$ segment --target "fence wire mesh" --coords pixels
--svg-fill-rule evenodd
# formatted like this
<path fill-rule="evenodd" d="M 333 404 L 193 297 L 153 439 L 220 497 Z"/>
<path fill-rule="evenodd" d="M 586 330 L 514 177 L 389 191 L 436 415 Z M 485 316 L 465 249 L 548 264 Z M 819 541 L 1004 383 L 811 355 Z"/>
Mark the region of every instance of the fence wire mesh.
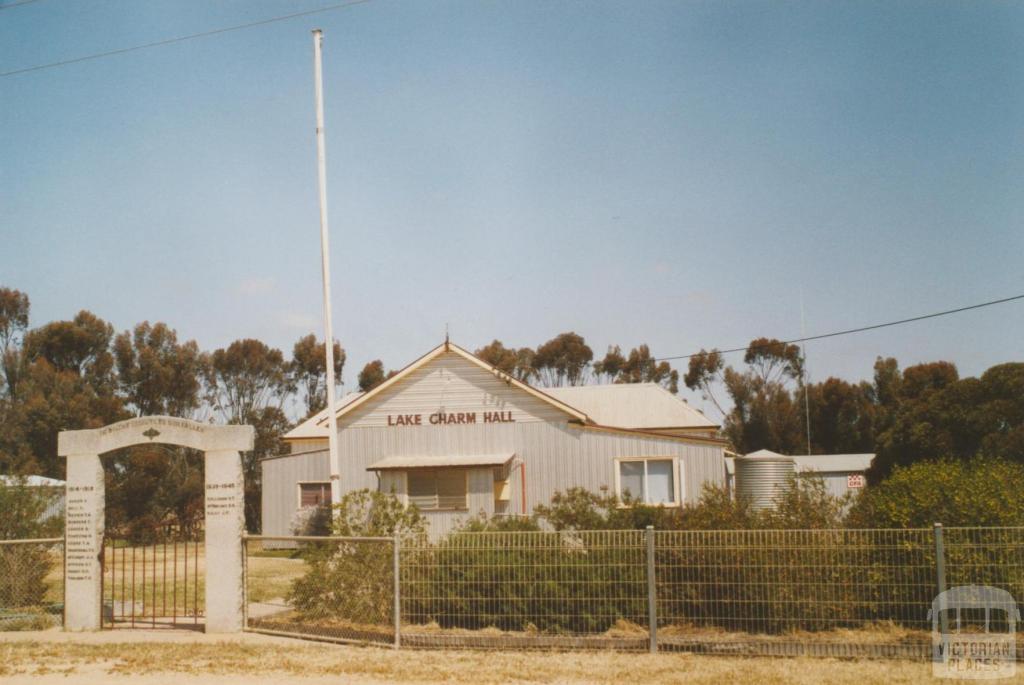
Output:
<path fill-rule="evenodd" d="M 45 629 L 62 623 L 64 595 L 63 566 L 63 538 L 33 540 L 0 540 L 0 631 Z"/>
<path fill-rule="evenodd" d="M 435 544 L 418 544 L 401 549 L 401 610 L 403 643 L 412 646 L 500 647 L 614 647 L 624 649 L 645 649 L 648 594 L 645 531 L 538 532 L 496 533 L 460 533 Z"/>
<path fill-rule="evenodd" d="M 928 611 L 937 592 L 935 547 L 932 529 L 904 530 L 799 530 L 658 532 L 656 549 L 659 648 L 721 653 L 859 655 L 927 657 L 930 644 Z"/>
<path fill-rule="evenodd" d="M 246 624 L 249 629 L 332 640 L 394 644 L 395 640 L 394 540 L 386 538 L 358 538 L 248 537 L 245 542 L 246 596 Z"/>
<path fill-rule="evenodd" d="M 248 627 L 328 639 L 370 641 L 411 647 L 660 649 L 738 655 L 789 655 L 929 658 L 931 641 L 929 610 L 939 590 L 936 536 L 932 529 L 892 530 L 460 532 L 434 542 L 419 539 L 397 543 L 389 538 L 250 538 L 247 542 Z M 943 554 L 946 589 L 960 585 L 990 585 L 1024 598 L 1024 528 L 945 528 Z"/>

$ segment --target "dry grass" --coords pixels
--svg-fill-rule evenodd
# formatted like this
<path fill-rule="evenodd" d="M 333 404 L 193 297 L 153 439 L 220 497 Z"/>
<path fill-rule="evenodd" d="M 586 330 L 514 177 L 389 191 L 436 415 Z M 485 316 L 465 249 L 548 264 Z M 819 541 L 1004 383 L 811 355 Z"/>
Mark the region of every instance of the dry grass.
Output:
<path fill-rule="evenodd" d="M 185 614 L 197 599 L 201 609 L 205 600 L 205 551 L 202 543 L 198 547 L 198 559 L 195 548 L 190 542 L 186 561 L 183 545 L 179 543 L 176 551 L 172 545 L 107 548 L 104 578 L 104 600 L 109 603 L 113 592 L 115 600 L 130 602 L 134 574 L 135 599 L 140 606 L 145 605 L 145 616 L 151 616 L 154 602 L 157 615 Z M 293 580 L 302 576 L 306 568 L 302 560 L 282 557 L 249 556 L 248 561 L 248 596 L 250 601 L 261 602 L 285 596 Z M 56 555 L 45 579 L 47 590 L 45 600 L 50 603 L 63 601 L 63 565 L 61 556 Z"/>
<path fill-rule="evenodd" d="M 62 552 L 58 552 L 49 554 L 49 560 L 50 564 L 49 569 L 44 579 L 46 590 L 44 601 L 48 603 L 56 603 L 63 602 L 64 598 L 64 565 Z"/>
<path fill-rule="evenodd" d="M 688 624 L 676 624 L 658 628 L 658 636 L 713 640 L 717 642 L 746 642 L 751 641 L 770 642 L 834 643 L 870 645 L 883 644 L 930 643 L 931 637 L 928 631 L 910 629 L 889 621 L 880 621 L 857 628 L 838 628 L 826 631 L 804 631 L 796 630 L 774 635 L 756 634 L 711 627 L 699 627 Z"/>
<path fill-rule="evenodd" d="M 759 685 L 829 683 L 860 685 L 921 682 L 930 679 L 930 664 L 898 662 L 789 659 L 742 659 L 669 654 L 472 652 L 458 651 L 428 652 L 302 644 L 263 644 L 236 642 L 181 645 L 172 643 L 93 644 L 26 642 L 0 643 L 0 678 L 90 673 L 105 677 L 143 677 L 172 673 L 174 682 L 202 682 L 204 678 L 234 676 L 257 677 L 272 676 L 275 682 L 304 682 L 317 677 L 366 682 L 477 683 L 621 683 L 625 682 L 692 683 L 755 682 Z"/>
<path fill-rule="evenodd" d="M 201 611 L 205 601 L 205 551 L 202 542 L 197 546 L 190 542 L 187 546 L 187 557 L 184 543 L 130 547 L 107 547 L 105 551 L 104 572 L 104 602 L 136 602 L 136 616 L 152 616 L 191 615 L 193 605 Z"/>
<path fill-rule="evenodd" d="M 294 580 L 302 576 L 308 568 L 302 559 L 296 558 L 249 556 L 246 561 L 247 565 L 247 597 L 250 602 L 262 602 L 286 596 Z"/>

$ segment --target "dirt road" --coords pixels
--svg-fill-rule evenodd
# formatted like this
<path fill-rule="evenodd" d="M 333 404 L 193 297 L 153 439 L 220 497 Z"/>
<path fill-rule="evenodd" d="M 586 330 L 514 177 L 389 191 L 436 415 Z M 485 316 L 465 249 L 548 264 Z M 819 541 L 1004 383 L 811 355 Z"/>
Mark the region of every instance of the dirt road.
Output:
<path fill-rule="evenodd" d="M 857 685 L 930 682 L 930 664 L 883 661 L 856 661 L 711 657 L 676 654 L 624 654 L 605 652 L 540 653 L 516 652 L 421 651 L 311 643 L 248 633 L 229 637 L 160 629 L 73 634 L 56 631 L 0 633 L 0 682 L 12 685 L 96 685 L 117 684 L 310 685 L 348 683 L 368 685 L 383 683 L 688 683 L 816 684 L 823 682 Z"/>

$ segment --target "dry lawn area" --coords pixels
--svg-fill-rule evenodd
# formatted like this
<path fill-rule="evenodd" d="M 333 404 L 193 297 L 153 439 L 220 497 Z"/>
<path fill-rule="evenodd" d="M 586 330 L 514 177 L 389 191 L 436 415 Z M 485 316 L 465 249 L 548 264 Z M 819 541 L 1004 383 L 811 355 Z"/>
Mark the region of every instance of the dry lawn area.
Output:
<path fill-rule="evenodd" d="M 758 685 L 831 683 L 857 685 L 930 682 L 930 664 L 889 661 L 852 661 L 794 659 L 745 659 L 669 654 L 656 655 L 597 652 L 556 653 L 443 651 L 395 651 L 391 649 L 320 644 L 249 634 L 230 639 L 160 630 L 68 635 L 54 631 L 30 634 L 0 634 L 0 682 L 12 684 L 127 683 L 146 685 L 161 683 L 220 683 L 224 685 L 351 683 L 578 683 L 754 683 Z M 1001 681 L 1024 683 L 1024 674 L 1013 681 Z"/>

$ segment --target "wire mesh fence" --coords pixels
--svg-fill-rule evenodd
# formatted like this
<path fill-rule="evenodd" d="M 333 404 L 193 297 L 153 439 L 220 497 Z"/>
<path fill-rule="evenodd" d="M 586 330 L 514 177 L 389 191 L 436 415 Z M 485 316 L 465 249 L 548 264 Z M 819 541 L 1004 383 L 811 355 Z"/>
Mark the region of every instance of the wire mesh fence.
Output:
<path fill-rule="evenodd" d="M 393 644 L 395 640 L 395 543 L 391 538 L 311 537 L 257 537 L 246 537 L 245 546 L 246 627 L 260 631 L 330 640 Z"/>
<path fill-rule="evenodd" d="M 403 643 L 414 646 L 499 647 L 610 647 L 624 649 L 645 649 L 648 592 L 645 531 L 531 532 L 505 533 L 459 533 L 435 544 L 423 543 L 402 547 L 400 597 Z"/>
<path fill-rule="evenodd" d="M 930 646 L 928 610 L 937 592 L 935 545 L 931 528 L 903 530 L 794 530 L 658 532 L 656 550 L 659 648 L 718 653 L 797 654 L 840 656 L 864 655 L 926 657 Z"/>
<path fill-rule="evenodd" d="M 48 628 L 62 623 L 64 594 L 63 567 L 63 538 L 27 540 L 0 540 L 0 631 L 33 630 Z"/>
<path fill-rule="evenodd" d="M 248 538 L 246 548 L 247 626 L 252 629 L 327 639 L 384 643 L 405 647 L 658 649 L 741 655 L 798 655 L 930 658 L 930 607 L 939 590 L 936 536 L 932 529 L 881 530 L 464 532 L 436 541 L 381 538 Z M 946 587 L 969 584 L 992 585 L 1024 598 L 1024 528 L 954 528 L 945 530 Z"/>

